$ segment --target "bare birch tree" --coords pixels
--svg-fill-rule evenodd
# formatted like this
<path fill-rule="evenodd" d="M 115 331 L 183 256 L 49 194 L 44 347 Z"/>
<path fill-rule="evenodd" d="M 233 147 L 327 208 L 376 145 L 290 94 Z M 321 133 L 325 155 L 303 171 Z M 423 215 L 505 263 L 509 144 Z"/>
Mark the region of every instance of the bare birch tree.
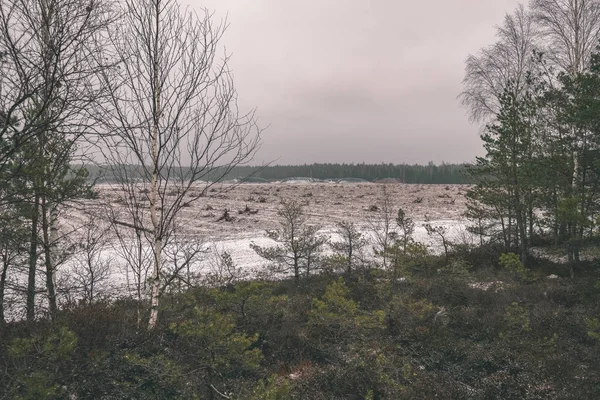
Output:
<path fill-rule="evenodd" d="M 527 83 L 527 74 L 534 69 L 534 52 L 536 48 L 536 27 L 530 12 L 520 5 L 512 15 L 506 14 L 503 25 L 497 27 L 497 41 L 491 46 L 481 49 L 478 55 L 469 55 L 466 61 L 465 76 L 463 80 L 464 90 L 459 97 L 463 106 L 467 109 L 472 120 L 485 123 L 498 114 L 501 106 L 501 98 L 510 84 L 517 96 L 522 92 Z"/>
<path fill-rule="evenodd" d="M 387 190 L 385 184 L 382 187 L 382 195 L 377 207 L 378 214 L 369 220 L 370 229 L 375 243 L 374 250 L 375 254 L 382 257 L 382 266 L 384 269 L 388 267 L 388 262 L 389 256 L 388 252 L 394 241 L 397 236 L 397 233 L 394 229 L 394 221 L 393 202 L 391 196 Z"/>
<path fill-rule="evenodd" d="M 127 204 L 128 208 L 122 213 L 118 213 L 113 209 L 109 209 L 109 219 L 112 221 L 111 226 L 117 240 L 112 243 L 113 247 L 119 258 L 124 263 L 122 273 L 125 275 L 127 292 L 137 300 L 137 327 L 140 327 L 142 320 L 142 314 L 141 305 L 146 297 L 147 289 L 147 282 L 154 258 L 152 249 L 147 246 L 146 233 L 142 229 L 142 213 L 141 204 Z M 122 221 L 131 221 L 131 225 L 125 225 Z"/>
<path fill-rule="evenodd" d="M 138 217 L 130 212 L 126 220 L 114 220 L 114 224 L 130 228 L 142 235 L 153 251 L 153 261 L 150 317 L 148 327 L 153 328 L 157 322 L 165 250 L 171 243 L 174 225 L 182 209 L 200 198 L 207 187 L 221 180 L 233 167 L 251 161 L 260 143 L 260 132 L 253 113 L 240 114 L 236 103 L 237 98 L 228 64 L 229 56 L 220 50 L 219 42 L 226 28 L 225 22 L 215 24 L 208 11 L 183 10 L 175 0 L 125 0 L 123 4 L 123 16 L 110 35 L 112 56 L 118 61 L 118 68 L 112 73 L 104 73 L 103 78 L 111 93 L 111 107 L 101 111 L 103 124 L 108 132 L 102 149 L 111 172 L 124 192 L 124 200 L 131 211 L 135 206 L 141 213 Z"/>
<path fill-rule="evenodd" d="M 600 2 L 596 0 L 532 0 L 530 4 L 534 21 L 539 28 L 541 46 L 547 57 L 551 60 L 565 73 L 574 76 L 582 72 L 589 66 L 592 54 L 595 50 L 600 39 Z"/>
<path fill-rule="evenodd" d="M 332 242 L 329 243 L 333 251 L 341 256 L 345 262 L 346 272 L 349 276 L 356 267 L 357 267 L 358 263 L 365 263 L 364 250 L 365 246 L 369 243 L 364 234 L 359 231 L 354 223 L 349 221 L 342 221 L 337 223 L 335 232 L 341 240 Z"/>
<path fill-rule="evenodd" d="M 114 257 L 109 257 L 103 254 L 105 249 L 109 246 L 110 239 L 108 237 L 109 227 L 99 227 L 90 216 L 86 221 L 79 234 L 77 241 L 74 245 L 73 255 L 69 260 L 72 265 L 67 278 L 69 290 L 74 290 L 79 300 L 90 305 L 109 297 L 111 293 L 110 283 L 111 277 L 111 265 L 115 263 Z"/>
<path fill-rule="evenodd" d="M 95 76 L 104 65 L 98 57 L 104 31 L 112 19 L 111 9 L 113 1 L 85 0 L 3 0 L 0 5 L 0 87 L 0 168 L 4 168 L 8 159 L 23 145 L 39 137 L 41 133 L 58 130 L 73 136 L 89 133 L 93 127 L 89 122 L 89 105 L 98 101 L 101 91 Z"/>

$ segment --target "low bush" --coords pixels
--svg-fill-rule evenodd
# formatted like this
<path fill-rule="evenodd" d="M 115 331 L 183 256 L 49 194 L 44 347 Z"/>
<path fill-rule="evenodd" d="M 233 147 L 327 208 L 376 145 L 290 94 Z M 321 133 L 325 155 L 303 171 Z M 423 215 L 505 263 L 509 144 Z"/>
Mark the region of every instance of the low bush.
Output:
<path fill-rule="evenodd" d="M 161 324 L 151 331 L 137 325 L 138 304 L 132 301 L 77 306 L 61 311 L 54 323 L 44 320 L 7 324 L 0 332 L 0 398 L 15 399 L 250 399 L 254 400 L 313 399 L 585 399 L 600 398 L 600 288 L 595 277 L 523 279 L 519 258 L 508 254 L 502 257 L 503 268 L 475 266 L 473 258 L 462 259 L 453 254 L 447 261 L 432 256 L 400 267 L 411 274 L 405 279 L 398 279 L 397 271 L 359 268 L 342 276 L 334 272 L 277 282 L 243 281 L 216 288 L 199 288 L 164 298 L 161 310 Z"/>

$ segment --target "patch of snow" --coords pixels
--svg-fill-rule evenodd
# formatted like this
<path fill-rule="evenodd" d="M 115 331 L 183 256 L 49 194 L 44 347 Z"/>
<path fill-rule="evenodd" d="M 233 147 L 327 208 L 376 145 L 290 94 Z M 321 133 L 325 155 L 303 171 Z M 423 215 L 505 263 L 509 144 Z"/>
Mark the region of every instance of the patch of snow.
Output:
<path fill-rule="evenodd" d="M 474 289 L 485 291 L 489 290 L 490 288 L 494 287 L 501 288 L 504 283 L 505 282 L 499 281 L 495 281 L 491 282 L 480 282 L 470 283 L 469 286 L 470 287 Z"/>

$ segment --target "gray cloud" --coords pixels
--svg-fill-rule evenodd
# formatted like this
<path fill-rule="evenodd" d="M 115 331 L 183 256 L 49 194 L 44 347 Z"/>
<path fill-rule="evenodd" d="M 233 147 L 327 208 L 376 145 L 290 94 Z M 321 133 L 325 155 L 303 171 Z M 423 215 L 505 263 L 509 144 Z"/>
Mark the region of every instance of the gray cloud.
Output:
<path fill-rule="evenodd" d="M 460 92 L 465 57 L 494 41 L 494 26 L 501 23 L 506 12 L 513 12 L 518 0 L 436 0 L 432 1 L 364 0 L 187 0 L 189 4 L 214 10 L 217 18 L 227 15 L 230 26 L 223 40 L 228 52 L 234 54 L 231 62 L 242 108 L 257 108 L 262 124 L 271 124 L 264 136 L 264 144 L 257 158 L 257 162 L 277 159 L 281 163 L 338 162 L 452 162 L 469 161 L 482 152 L 477 127 L 469 123 L 456 98 Z"/>

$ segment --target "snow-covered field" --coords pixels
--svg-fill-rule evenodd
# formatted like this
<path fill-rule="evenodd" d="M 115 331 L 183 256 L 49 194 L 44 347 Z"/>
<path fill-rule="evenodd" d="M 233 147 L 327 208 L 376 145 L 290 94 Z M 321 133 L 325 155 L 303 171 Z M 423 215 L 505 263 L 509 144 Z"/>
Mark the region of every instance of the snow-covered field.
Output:
<path fill-rule="evenodd" d="M 385 188 L 395 209 L 401 206 L 414 221 L 461 221 L 465 208 L 467 185 L 423 185 L 393 184 L 381 185 L 369 183 L 272 183 L 270 184 L 241 184 L 236 186 L 216 185 L 197 201 L 182 210 L 182 220 L 190 222 L 183 227 L 186 234 L 197 235 L 214 238 L 228 238 L 239 234 L 246 235 L 251 232 L 274 228 L 277 220 L 276 214 L 282 199 L 297 199 L 304 203 L 306 212 L 310 215 L 313 221 L 326 227 L 332 226 L 338 221 L 349 220 L 359 224 L 366 222 L 376 214 L 369 208 L 380 203 Z M 107 185 L 97 185 L 96 189 L 100 195 L 99 200 L 88 202 L 88 207 L 96 207 L 105 201 L 118 208 L 118 200 L 122 195 L 118 187 Z M 216 222 L 226 208 L 236 218 L 231 222 Z M 243 210 L 246 205 L 259 211 L 253 215 L 238 215 L 238 210 Z M 68 213 L 64 218 L 72 218 L 74 214 Z"/>
<path fill-rule="evenodd" d="M 416 222 L 414 240 L 428 244 L 435 251 L 440 245 L 427 235 L 424 224 L 447 227 L 450 235 L 459 240 L 469 240 L 464 229 L 465 194 L 468 189 L 468 185 L 424 185 L 356 183 L 331 183 L 287 182 L 266 184 L 242 184 L 229 188 L 225 185 L 214 186 L 206 195 L 182 210 L 180 235 L 201 240 L 229 252 L 239 267 L 255 269 L 264 263 L 250 247 L 250 243 L 264 244 L 271 243 L 265 236 L 265 230 L 278 228 L 277 212 L 283 199 L 299 199 L 305 206 L 305 211 L 309 218 L 308 223 L 319 225 L 324 233 L 333 231 L 337 222 L 350 220 L 366 233 L 371 229 L 372 222 L 380 218 L 380 212 L 373 209 L 381 204 L 384 187 L 391 201 L 394 215 L 400 207 Z M 101 203 L 107 201 L 118 208 L 118 200 L 121 194 L 118 188 L 107 185 L 97 186 L 100 196 L 90 207 L 100 207 Z M 218 221 L 225 209 L 229 210 L 232 221 Z M 253 214 L 240 213 L 247 207 L 257 212 Z M 78 216 L 68 212 L 64 217 L 72 220 Z"/>
<path fill-rule="evenodd" d="M 316 183 L 297 181 L 265 184 L 216 185 L 196 201 L 183 208 L 178 224 L 178 236 L 190 242 L 200 243 L 207 252 L 197 256 L 189 272 L 195 277 L 203 277 L 216 270 L 215 252 L 228 252 L 237 268 L 251 276 L 263 270 L 266 264 L 250 247 L 251 243 L 263 246 L 274 243 L 266 237 L 265 230 L 278 228 L 277 212 L 283 199 L 295 199 L 301 201 L 309 218 L 308 223 L 320 226 L 322 234 L 335 238 L 335 226 L 337 222 L 348 221 L 355 223 L 358 229 L 369 237 L 377 220 L 381 218 L 380 208 L 385 189 L 391 203 L 394 216 L 400 206 L 416 224 L 414 239 L 428 245 L 431 251 L 438 252 L 442 250 L 440 242 L 428 236 L 424 224 L 444 227 L 452 240 L 467 243 L 473 240 L 466 232 L 464 216 L 467 185 L 424 185 L 356 183 Z M 106 205 L 115 213 L 124 212 L 123 193 L 118 187 L 105 184 L 96 186 L 99 198 L 75 204 L 60 212 L 59 229 L 64 233 L 71 232 L 71 243 L 85 242 L 86 238 L 108 227 Z M 99 293 L 107 293 L 113 296 L 135 296 L 136 283 L 139 279 L 127 264 L 122 247 L 114 233 L 109 230 L 99 243 L 95 256 L 95 262 L 104 264 L 104 278 L 95 289 Z M 67 260 L 57 271 L 58 286 L 72 284 L 81 275 L 85 275 L 85 271 L 77 270 L 84 254 L 79 254 L 78 258 Z M 82 289 L 61 294 L 61 302 L 74 301 Z M 232 221 L 219 220 L 226 208 L 232 217 Z M 250 213 L 241 212 L 247 207 L 254 211 Z M 44 279 L 41 275 L 37 280 L 41 285 Z M 15 306 L 23 302 L 12 296 L 16 301 Z M 88 229 L 80 228 L 88 222 Z M 147 245 L 143 251 L 149 254 Z"/>

